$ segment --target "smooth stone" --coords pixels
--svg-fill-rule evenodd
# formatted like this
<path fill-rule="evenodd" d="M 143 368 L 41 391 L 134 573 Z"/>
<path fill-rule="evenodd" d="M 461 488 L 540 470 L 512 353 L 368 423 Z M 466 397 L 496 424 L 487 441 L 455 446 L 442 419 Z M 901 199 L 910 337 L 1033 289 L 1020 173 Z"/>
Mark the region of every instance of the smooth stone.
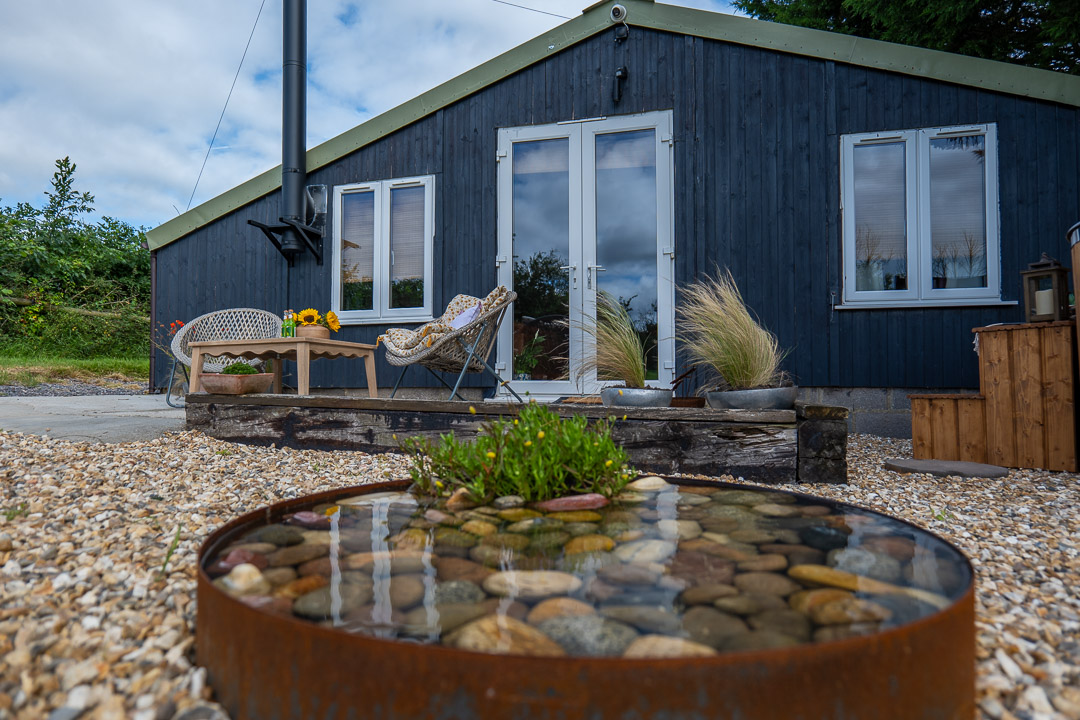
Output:
<path fill-rule="evenodd" d="M 581 553 L 565 554 L 557 563 L 558 568 L 564 571 L 580 575 L 594 574 L 609 566 L 615 566 L 619 564 L 619 560 L 612 554 L 607 552 L 583 552 Z"/>
<path fill-rule="evenodd" d="M 795 638 L 776 632 L 766 630 L 764 631 L 754 631 L 733 636 L 727 639 L 723 646 L 723 650 L 728 652 L 753 651 L 791 647 L 800 644 Z"/>
<path fill-rule="evenodd" d="M 617 546 L 613 552 L 618 559 L 626 563 L 655 563 L 662 562 L 673 555 L 677 548 L 676 544 L 669 541 L 650 539 L 645 539 Z"/>
<path fill-rule="evenodd" d="M 479 541 L 477 537 L 467 532 L 447 527 L 442 527 L 434 531 L 434 541 L 436 547 L 448 546 L 462 548 L 469 548 L 475 546 Z"/>
<path fill-rule="evenodd" d="M 897 536 L 887 536 L 862 539 L 861 547 L 871 551 L 885 554 L 903 563 L 909 562 L 914 557 L 916 550 L 916 544 L 911 538 Z"/>
<path fill-rule="evenodd" d="M 787 598 L 787 602 L 791 608 L 804 614 L 808 614 L 813 607 L 834 601 L 854 597 L 850 591 L 834 588 L 817 588 L 798 591 Z"/>
<path fill-rule="evenodd" d="M 269 563 L 266 555 L 244 549 L 233 549 L 207 567 L 207 572 L 211 577 L 215 577 L 226 574 L 240 564 L 251 564 L 261 570 L 267 569 Z M 272 551 L 276 551 L 276 546 L 270 545 Z"/>
<path fill-rule="evenodd" d="M 373 594 L 371 587 L 357 584 L 341 584 L 336 589 L 332 586 L 324 586 L 297 598 L 293 603 L 293 613 L 309 619 L 322 620 L 331 618 L 335 596 L 340 599 L 340 613 L 343 615 L 371 601 Z"/>
<path fill-rule="evenodd" d="M 831 514 L 833 509 L 825 506 L 817 505 L 812 506 L 801 506 L 801 513 L 803 517 L 819 517 Z"/>
<path fill-rule="evenodd" d="M 798 533 L 794 530 L 778 528 L 775 528 L 770 531 L 776 535 L 778 543 L 793 545 L 797 545 L 801 543 Z"/>
<path fill-rule="evenodd" d="M 773 610 L 767 610 L 749 617 L 748 622 L 754 630 L 763 631 L 771 631 L 792 637 L 803 642 L 809 641 L 811 636 L 811 621 L 805 615 L 789 608 L 784 608 Z"/>
<path fill-rule="evenodd" d="M 478 604 L 484 609 L 486 614 L 510 617 L 514 619 L 524 621 L 527 616 L 529 608 L 523 603 L 505 598 L 490 598 L 490 597 Z"/>
<path fill-rule="evenodd" d="M 426 591 L 423 575 L 418 574 L 394 575 L 389 583 L 389 595 L 392 607 L 396 610 L 405 610 L 420 602 L 424 598 Z"/>
<path fill-rule="evenodd" d="M 451 557 L 440 557 L 436 556 L 432 558 L 432 563 L 437 571 L 437 575 L 440 581 L 466 580 L 478 585 L 482 584 L 483 580 L 495 572 L 478 563 L 466 559 Z"/>
<path fill-rule="evenodd" d="M 801 515 L 801 511 L 798 507 L 773 503 L 764 503 L 764 504 L 752 506 L 754 511 L 764 516 L 771 517 L 793 517 Z"/>
<path fill-rule="evenodd" d="M 646 534 L 645 531 L 638 529 L 626 530 L 612 536 L 616 543 L 629 543 L 644 538 Z"/>
<path fill-rule="evenodd" d="M 423 515 L 424 519 L 437 525 L 442 525 L 456 527 L 461 525 L 464 521 L 462 518 L 448 514 L 436 508 L 429 508 Z"/>
<path fill-rule="evenodd" d="M 427 530 L 411 528 L 405 530 L 389 539 L 389 541 L 393 548 L 397 550 L 423 550 L 432 544 L 432 539 Z"/>
<path fill-rule="evenodd" d="M 487 596 L 477 583 L 466 580 L 451 580 L 437 583 L 434 589 L 434 600 L 436 604 L 477 604 Z"/>
<path fill-rule="evenodd" d="M 911 585 L 944 594 L 956 593 L 963 589 L 970 580 L 969 576 L 962 570 L 960 566 L 949 560 L 935 556 L 932 552 L 920 550 L 911 563 L 904 568 L 903 576 Z"/>
<path fill-rule="evenodd" d="M 546 552 L 558 548 L 562 548 L 571 538 L 570 534 L 561 530 L 551 530 L 534 533 L 531 537 L 528 549 L 531 551 Z"/>
<path fill-rule="evenodd" d="M 580 589 L 583 580 L 571 574 L 555 571 L 506 571 L 493 574 L 484 581 L 483 588 L 489 594 L 501 596 L 510 596 L 524 601 L 537 600 L 553 596 L 570 594 Z"/>
<path fill-rule="evenodd" d="M 549 570 L 564 569 L 559 566 L 560 558 L 553 556 L 553 551 L 536 551 L 538 554 L 520 556 L 515 559 L 513 565 L 514 569 L 519 570 Z M 530 545 L 530 551 L 537 550 Z"/>
<path fill-rule="evenodd" d="M 549 519 L 556 520 L 566 523 L 594 523 L 599 522 L 603 519 L 603 515 L 597 512 L 589 510 L 582 510 L 580 511 L 569 511 L 549 513 L 546 517 Z"/>
<path fill-rule="evenodd" d="M 657 526 L 662 538 L 669 540 L 692 540 L 701 536 L 703 530 L 698 522 L 691 520 L 676 520 L 667 519 L 658 521 Z"/>
<path fill-rule="evenodd" d="M 341 531 L 339 541 L 340 547 L 350 553 L 369 552 L 372 550 L 373 542 L 370 529 L 364 530 L 350 528 L 346 530 Z"/>
<path fill-rule="evenodd" d="M 488 567 L 495 568 L 513 562 L 516 554 L 514 550 L 507 548 L 503 548 L 482 544 L 469 549 L 469 558 L 474 561 Z"/>
<path fill-rule="evenodd" d="M 296 569 L 289 567 L 281 567 L 279 568 L 269 568 L 263 571 L 264 578 L 275 588 L 296 580 L 299 575 Z"/>
<path fill-rule="evenodd" d="M 286 597 L 271 596 L 259 595 L 246 595 L 238 598 L 239 601 L 250 607 L 279 615 L 292 616 L 292 611 L 293 599 Z"/>
<path fill-rule="evenodd" d="M 659 635 L 647 635 L 635 639 L 623 653 L 623 658 L 671 658 L 702 657 L 716 655 L 717 651 L 712 648 L 686 639 Z"/>
<path fill-rule="evenodd" d="M 799 530 L 799 536 L 803 543 L 813 548 L 828 552 L 834 549 L 847 547 L 848 541 L 848 534 L 836 528 L 825 526 L 809 526 Z"/>
<path fill-rule="evenodd" d="M 787 596 L 803 588 L 800 584 L 783 575 L 769 572 L 749 572 L 736 574 L 732 583 L 745 593 Z"/>
<path fill-rule="evenodd" d="M 521 621 L 510 617 L 495 615 L 488 615 L 472 621 L 455 630 L 444 639 L 445 645 L 459 649 L 498 654 L 505 654 L 550 657 L 564 656 L 566 654 L 562 647 L 544 633 Z"/>
<path fill-rule="evenodd" d="M 330 576 L 333 568 L 331 556 L 325 556 L 305 562 L 299 565 L 296 569 L 297 574 L 301 576 L 317 575 Z M 273 568 L 272 570 L 287 569 L 291 568 Z M 341 564 L 339 561 L 339 569 Z"/>
<path fill-rule="evenodd" d="M 725 534 L 739 528 L 739 520 L 735 518 L 727 518 L 717 517 L 709 515 L 703 518 L 699 519 L 699 523 L 706 533 L 718 533 Z"/>
<path fill-rule="evenodd" d="M 839 548 L 828 553 L 826 563 L 836 569 L 888 582 L 896 582 L 901 578 L 902 570 L 900 562 L 890 556 L 873 552 L 862 548 Z"/>
<path fill-rule="evenodd" d="M 532 509 L 522 507 L 518 507 L 500 511 L 496 515 L 501 519 L 510 523 L 515 523 L 534 518 L 541 517 L 542 513 Z"/>
<path fill-rule="evenodd" d="M 225 549 L 222 554 L 225 555 L 235 550 L 243 550 L 262 555 L 267 555 L 277 549 L 276 545 L 266 542 L 245 542 L 232 545 Z"/>
<path fill-rule="evenodd" d="M 647 476 L 633 480 L 625 486 L 631 490 L 641 492 L 655 492 L 667 489 L 674 486 L 658 476 Z"/>
<path fill-rule="evenodd" d="M 304 577 L 298 578 L 276 588 L 273 592 L 273 596 L 286 598 L 293 600 L 301 596 L 325 586 L 329 585 L 329 580 L 321 575 L 309 575 Z"/>
<path fill-rule="evenodd" d="M 682 624 L 679 616 L 667 608 L 643 605 L 605 605 L 599 611 L 601 615 L 632 626 L 644 632 L 654 632 L 664 634 L 672 634 L 679 631 Z"/>
<path fill-rule="evenodd" d="M 473 508 L 478 505 L 472 498 L 471 494 L 467 489 L 462 487 L 455 490 L 446 501 L 445 505 L 446 509 L 452 512 L 456 512 Z"/>
<path fill-rule="evenodd" d="M 490 522 L 474 519 L 466 522 L 460 526 L 460 530 L 480 537 L 484 537 L 498 532 L 498 526 Z"/>
<path fill-rule="evenodd" d="M 765 492 L 766 502 L 769 503 L 784 505 L 794 505 L 799 503 L 798 499 L 794 496 L 783 492 L 775 491 Z"/>
<path fill-rule="evenodd" d="M 528 614 L 526 620 L 531 625 L 537 625 L 544 621 L 554 617 L 588 615 L 596 614 L 596 610 L 591 604 L 567 597 L 554 597 L 542 601 L 532 608 Z"/>
<path fill-rule="evenodd" d="M 245 540 L 251 542 L 263 542 L 272 544 L 278 547 L 281 547 L 300 544 L 303 540 L 303 534 L 299 529 L 277 524 L 279 525 L 271 525 L 258 529 L 247 536 Z"/>
<path fill-rule="evenodd" d="M 819 565 L 800 565 L 789 568 L 788 575 L 796 580 L 871 594 L 889 595 L 893 594 L 906 596 L 939 609 L 947 607 L 950 603 L 947 598 L 939 594 L 916 588 L 903 587 Z"/>
<path fill-rule="evenodd" d="M 710 504 L 712 500 L 708 497 L 691 493 L 684 493 L 680 492 L 677 496 L 677 504 L 681 507 L 691 507 L 701 505 Z"/>
<path fill-rule="evenodd" d="M 637 631 L 625 624 L 599 615 L 580 615 L 549 618 L 538 625 L 538 629 L 556 642 L 572 656 L 620 656 L 638 635 Z"/>
<path fill-rule="evenodd" d="M 778 554 L 763 554 L 747 560 L 738 562 L 737 567 L 740 572 L 768 572 L 785 570 L 788 565 L 788 560 L 784 555 Z"/>
<path fill-rule="evenodd" d="M 389 566 L 390 575 L 424 572 L 426 553 L 410 550 L 393 550 L 376 553 L 360 553 L 347 556 L 342 564 L 349 570 L 361 570 L 371 574 L 377 569 L 384 569 Z"/>
<path fill-rule="evenodd" d="M 815 642 L 825 642 L 869 635 L 877 633 L 880 627 L 877 623 L 854 623 L 849 625 L 837 625 L 825 626 L 815 629 L 812 637 Z"/>
<path fill-rule="evenodd" d="M 506 527 L 503 531 L 511 533 L 527 534 L 544 530 L 561 529 L 564 523 L 558 520 L 554 520 L 547 517 L 536 517 L 513 523 Z"/>
<path fill-rule="evenodd" d="M 504 510 L 521 507 L 524 505 L 525 501 L 523 497 L 516 495 L 508 495 L 504 496 L 498 497 L 492 502 L 492 506 L 499 510 Z"/>
<path fill-rule="evenodd" d="M 650 495 L 639 492 L 628 490 L 623 491 L 614 498 L 620 505 L 631 505 L 644 503 L 650 499 Z"/>
<path fill-rule="evenodd" d="M 645 524 L 640 515 L 632 509 L 620 509 L 614 508 L 608 510 L 604 515 L 603 526 L 618 524 L 622 524 L 629 527 L 640 527 Z"/>
<path fill-rule="evenodd" d="M 603 535 L 596 534 L 575 537 L 565 544 L 564 551 L 568 554 L 582 553 L 591 552 L 606 552 L 612 550 L 615 546 L 615 541 L 610 537 Z"/>
<path fill-rule="evenodd" d="M 729 538 L 734 541 L 754 545 L 759 545 L 769 543 L 774 543 L 777 539 L 776 534 L 767 531 L 754 528 L 740 529 L 728 533 Z"/>
<path fill-rule="evenodd" d="M 729 560 L 704 553 L 679 551 L 671 559 L 668 565 L 668 575 L 682 579 L 690 586 L 709 583 L 731 584 L 735 571 L 735 564 Z"/>
<path fill-rule="evenodd" d="M 893 615 L 892 611 L 882 605 L 869 600 L 853 597 L 848 597 L 816 605 L 809 609 L 810 618 L 818 625 L 849 625 L 855 623 L 875 623 L 889 620 Z"/>
<path fill-rule="evenodd" d="M 243 563 L 232 568 L 228 573 L 213 582 L 232 596 L 255 595 L 269 595 L 271 591 L 271 585 L 263 576 L 259 568 L 251 564 Z"/>
<path fill-rule="evenodd" d="M 328 530 L 331 526 L 331 519 L 327 515 L 305 510 L 297 512 L 288 517 L 286 521 L 289 525 L 294 525 L 310 529 L 315 529 Z"/>
<path fill-rule="evenodd" d="M 598 569 L 597 575 L 607 582 L 619 585 L 637 585 L 654 586 L 663 572 L 663 566 L 659 565 L 631 564 L 614 564 Z"/>
<path fill-rule="evenodd" d="M 751 506 L 761 504 L 768 501 L 768 497 L 765 493 L 752 491 L 740 490 L 721 490 L 712 496 L 714 500 L 718 503 L 726 505 L 740 505 Z"/>
<path fill-rule="evenodd" d="M 713 538 L 708 537 L 709 532 L 704 537 L 680 543 L 679 548 L 686 551 L 700 552 L 722 558 L 738 562 L 751 559 L 758 556 L 754 553 L 748 552 L 718 542 Z"/>
<path fill-rule="evenodd" d="M 749 631 L 747 624 L 741 619 L 732 615 L 712 608 L 701 606 L 697 606 L 689 609 L 683 614 L 682 623 L 683 630 L 691 640 L 713 648 L 719 648 L 723 646 L 726 640 L 736 635 L 745 633 Z"/>
<path fill-rule="evenodd" d="M 407 635 L 444 634 L 449 633 L 463 625 L 487 614 L 486 609 L 480 604 L 438 604 L 430 614 L 426 607 L 417 607 L 405 614 L 403 621 L 403 630 Z"/>
<path fill-rule="evenodd" d="M 720 598 L 731 597 L 739 594 L 739 590 L 732 585 L 719 583 L 709 583 L 685 589 L 680 597 L 683 603 L 687 605 L 710 605 Z"/>
<path fill-rule="evenodd" d="M 364 494 L 337 501 L 338 505 L 358 507 L 377 504 L 382 504 L 403 506 L 407 508 L 416 506 L 417 502 L 414 496 L 407 492 L 401 491 L 385 491 Z"/>
<path fill-rule="evenodd" d="M 498 533 L 481 538 L 480 545 L 500 549 L 508 549 L 516 551 L 524 551 L 528 546 L 530 541 L 526 535 L 515 533 Z"/>
<path fill-rule="evenodd" d="M 342 627 L 350 632 L 370 635 L 372 631 L 389 629 L 398 630 L 404 625 L 407 616 L 404 612 L 395 608 L 391 608 L 388 619 L 385 607 L 369 603 L 348 611 L 342 618 Z"/>
<path fill-rule="evenodd" d="M 572 522 L 565 525 L 563 529 L 574 537 L 583 535 L 596 534 L 599 529 L 599 524 L 590 522 Z"/>
<path fill-rule="evenodd" d="M 595 510 L 607 506 L 609 502 L 608 498 L 596 493 L 583 494 L 561 497 L 533 504 L 533 507 L 542 512 L 555 512 L 585 510 Z"/>
<path fill-rule="evenodd" d="M 741 594 L 736 596 L 719 598 L 712 604 L 716 609 L 737 615 L 745 616 L 752 615 L 769 610 L 775 610 L 787 607 L 786 603 L 780 596 L 771 594 Z"/>

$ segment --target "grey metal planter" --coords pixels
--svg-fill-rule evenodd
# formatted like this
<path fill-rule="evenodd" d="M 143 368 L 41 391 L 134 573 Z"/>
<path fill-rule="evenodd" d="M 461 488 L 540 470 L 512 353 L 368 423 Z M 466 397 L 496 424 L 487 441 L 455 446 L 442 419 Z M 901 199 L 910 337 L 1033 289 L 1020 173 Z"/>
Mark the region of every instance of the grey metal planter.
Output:
<path fill-rule="evenodd" d="M 601 392 L 601 398 L 604 406 L 609 407 L 615 406 L 632 407 L 670 407 L 673 390 L 667 389 L 639 388 L 604 388 Z"/>
<path fill-rule="evenodd" d="M 746 390 L 715 391 L 706 393 L 706 399 L 710 408 L 717 409 L 744 409 L 755 410 L 778 409 L 792 409 L 798 394 L 798 387 L 794 386 L 786 387 L 752 389 Z"/>

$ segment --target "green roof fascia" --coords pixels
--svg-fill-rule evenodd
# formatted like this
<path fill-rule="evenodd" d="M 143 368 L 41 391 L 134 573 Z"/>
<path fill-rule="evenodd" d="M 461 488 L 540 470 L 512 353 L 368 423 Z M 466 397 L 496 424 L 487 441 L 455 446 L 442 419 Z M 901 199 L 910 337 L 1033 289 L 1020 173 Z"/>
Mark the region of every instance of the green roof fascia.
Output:
<path fill-rule="evenodd" d="M 848 35 L 737 16 L 649 2 L 623 0 L 628 9 L 627 23 L 653 29 L 696 36 L 905 74 L 1080 107 L 1080 76 Z"/>
<path fill-rule="evenodd" d="M 312 171 L 332 162 L 480 90 L 520 70 L 559 52 L 591 36 L 611 24 L 606 13 L 579 16 L 438 86 L 307 151 L 307 170 Z M 170 220 L 146 233 L 150 250 L 158 250 L 222 216 L 280 188 L 280 165 L 273 168 Z"/>
<path fill-rule="evenodd" d="M 751 46 L 905 74 L 1080 107 L 1080 77 L 989 60 L 754 19 L 657 3 L 652 0 L 621 0 L 628 10 L 627 21 L 630 25 Z M 585 9 L 583 14 L 396 107 L 307 151 L 307 170 L 315 170 L 541 60 L 610 27 L 608 13 L 615 0 L 603 0 Z M 157 250 L 224 215 L 280 188 L 280 165 L 147 232 L 150 250 Z"/>

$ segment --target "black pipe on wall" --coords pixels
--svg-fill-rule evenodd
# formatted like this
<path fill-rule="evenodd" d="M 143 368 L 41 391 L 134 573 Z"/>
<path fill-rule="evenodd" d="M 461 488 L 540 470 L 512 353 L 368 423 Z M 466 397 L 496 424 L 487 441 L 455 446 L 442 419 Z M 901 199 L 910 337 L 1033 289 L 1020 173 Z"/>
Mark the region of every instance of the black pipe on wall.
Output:
<path fill-rule="evenodd" d="M 301 223 L 306 223 L 306 0 L 283 0 L 283 62 L 282 193 L 281 217 Z M 305 246 L 293 228 L 284 230 L 281 241 L 281 251 L 289 256 L 303 253 Z"/>

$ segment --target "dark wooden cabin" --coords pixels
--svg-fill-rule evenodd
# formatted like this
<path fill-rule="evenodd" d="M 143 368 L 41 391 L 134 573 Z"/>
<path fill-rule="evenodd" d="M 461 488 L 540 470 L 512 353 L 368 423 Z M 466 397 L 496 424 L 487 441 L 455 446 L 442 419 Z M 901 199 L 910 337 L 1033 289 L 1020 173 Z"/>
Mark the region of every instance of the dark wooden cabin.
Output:
<path fill-rule="evenodd" d="M 573 20 L 307 152 L 310 184 L 328 187 L 324 264 L 304 253 L 291 268 L 248 219 L 272 224 L 279 216 L 280 169 L 274 169 L 149 232 L 155 264 L 154 321 L 163 324 L 225 307 L 337 309 L 344 321 L 339 339 L 372 343 L 389 326 L 409 326 L 438 315 L 456 293 L 482 296 L 499 283 L 518 284 L 523 299 L 500 339 L 498 367 L 509 378 L 524 344 L 541 332 L 540 359 L 520 388 L 559 396 L 579 391 L 566 361 L 577 362 L 553 320 L 589 316 L 598 286 L 625 300 L 641 329 L 659 340 L 650 368 L 659 383 L 670 383 L 686 365 L 675 340 L 678 287 L 720 267 L 730 269 L 748 304 L 789 352 L 784 366 L 802 388 L 974 388 L 979 384 L 971 328 L 1022 319 L 1020 271 L 1044 253 L 1067 259 L 1066 229 L 1080 219 L 1080 77 L 639 0 L 624 0 L 626 24 L 610 20 L 611 1 L 597 4 Z M 363 387 L 362 367 L 324 362 L 313 365 L 313 387 Z M 396 371 L 379 358 L 380 385 L 392 384 Z M 170 365 L 159 355 L 153 381 L 163 386 Z M 417 369 L 405 385 L 428 386 L 434 382 Z M 494 390 L 492 381 L 476 377 L 472 386 Z"/>

